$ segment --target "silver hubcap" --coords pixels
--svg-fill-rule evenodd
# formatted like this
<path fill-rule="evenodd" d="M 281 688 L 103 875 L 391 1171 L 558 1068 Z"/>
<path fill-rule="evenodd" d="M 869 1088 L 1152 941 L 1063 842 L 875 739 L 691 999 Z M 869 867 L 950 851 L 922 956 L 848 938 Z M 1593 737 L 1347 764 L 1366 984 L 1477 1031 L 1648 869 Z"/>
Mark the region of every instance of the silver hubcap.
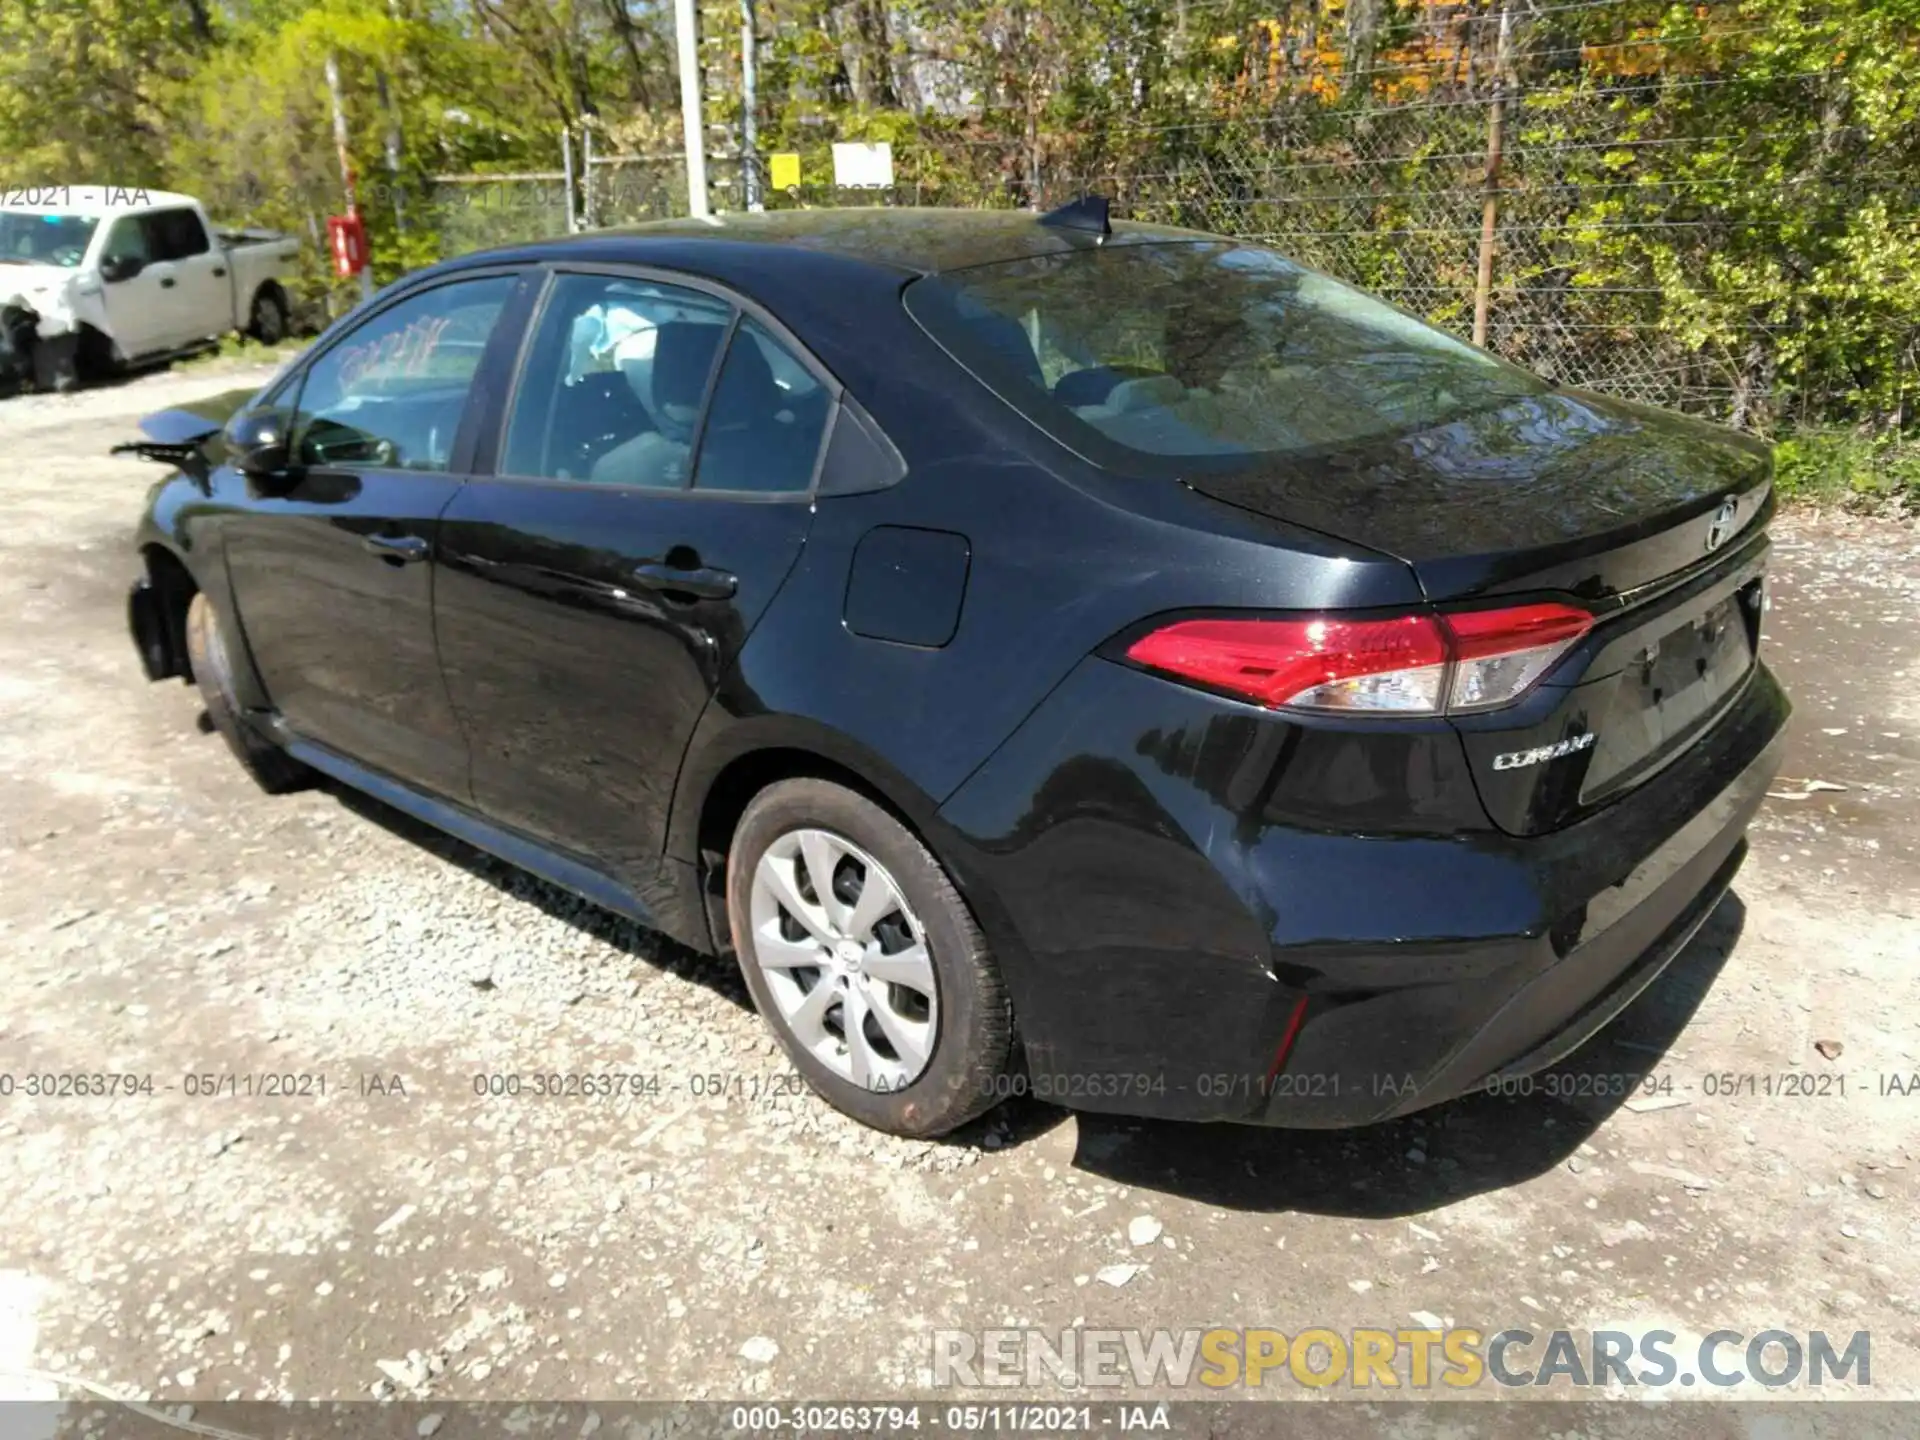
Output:
<path fill-rule="evenodd" d="M 825 830 L 803 829 L 782 834 L 765 851 L 754 872 L 750 903 L 752 960 L 760 966 L 782 1023 L 815 1058 L 844 1079 L 871 1090 L 898 1090 L 918 1078 L 931 1058 L 938 1032 L 938 997 L 933 967 L 922 928 L 887 869 L 848 841 Z"/>

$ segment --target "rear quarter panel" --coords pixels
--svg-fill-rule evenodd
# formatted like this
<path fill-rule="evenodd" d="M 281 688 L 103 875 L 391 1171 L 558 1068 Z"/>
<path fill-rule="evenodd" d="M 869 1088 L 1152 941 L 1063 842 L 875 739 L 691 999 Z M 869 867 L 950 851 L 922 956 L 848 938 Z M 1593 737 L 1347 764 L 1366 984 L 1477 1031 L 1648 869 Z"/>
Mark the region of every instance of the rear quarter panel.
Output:
<path fill-rule="evenodd" d="M 914 825 L 966 893 L 1018 992 L 1031 971 L 1016 953 L 1022 942 L 966 842 L 942 819 L 940 808 L 1104 641 L 1149 616 L 1196 606 L 1263 609 L 1414 605 L 1421 599 L 1413 574 L 1403 563 L 1207 499 L 1175 484 L 1106 475 L 1060 449 L 966 375 L 907 320 L 908 333 L 881 331 L 893 364 L 855 394 L 902 452 L 908 470 L 899 484 L 866 494 L 823 496 L 800 559 L 703 715 L 690 743 L 676 789 L 668 849 L 674 859 L 698 863 L 700 818 L 715 782 L 735 760 L 759 750 L 791 749 L 823 757 L 869 781 Z M 944 646 L 913 645 L 856 634 L 846 622 L 850 575 L 861 541 L 885 525 L 963 536 L 969 560 L 958 622 Z M 1140 675 L 1141 682 L 1180 696 L 1180 687 Z"/>

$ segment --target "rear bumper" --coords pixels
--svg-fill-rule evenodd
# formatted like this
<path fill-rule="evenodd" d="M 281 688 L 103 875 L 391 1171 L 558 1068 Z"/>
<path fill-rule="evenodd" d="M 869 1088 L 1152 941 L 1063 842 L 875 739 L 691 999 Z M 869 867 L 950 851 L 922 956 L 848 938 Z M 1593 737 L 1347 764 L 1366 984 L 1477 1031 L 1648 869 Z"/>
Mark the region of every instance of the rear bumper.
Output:
<path fill-rule="evenodd" d="M 1008 975 L 1033 1092 L 1081 1109 L 1303 1127 L 1355 1126 L 1403 1114 L 1560 1060 L 1620 1012 L 1678 953 L 1725 893 L 1745 854 L 1744 832 L 1779 764 L 1788 702 L 1763 664 L 1709 734 L 1655 778 L 1588 819 L 1544 836 L 1512 837 L 1483 828 L 1440 835 L 1341 832 L 1274 818 L 1274 785 L 1247 778 L 1258 767 L 1283 771 L 1296 750 L 1261 739 L 1273 721 L 1225 701 L 1166 696 L 1163 682 L 1099 663 L 1081 668 L 1028 723 L 1033 750 L 1073 756 L 1028 786 L 1011 784 L 1024 744 L 1011 744 L 947 803 L 956 867 Z M 1075 766 L 1089 776 L 1085 801 L 1064 774 Z M 1297 1010 L 1301 1019 L 1280 1068 L 1274 1064 Z M 1166 706 L 1203 707 L 1175 727 Z"/>

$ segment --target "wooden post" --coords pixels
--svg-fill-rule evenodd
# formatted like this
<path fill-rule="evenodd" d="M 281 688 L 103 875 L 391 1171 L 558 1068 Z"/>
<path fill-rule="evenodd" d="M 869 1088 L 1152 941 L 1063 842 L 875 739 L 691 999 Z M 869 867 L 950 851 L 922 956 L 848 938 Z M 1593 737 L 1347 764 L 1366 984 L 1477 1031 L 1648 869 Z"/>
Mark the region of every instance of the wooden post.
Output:
<path fill-rule="evenodd" d="M 1502 159 L 1505 97 L 1510 31 L 1510 13 L 1508 0 L 1501 0 L 1495 61 L 1493 98 L 1489 109 L 1487 151 L 1483 188 L 1484 192 L 1483 215 L 1475 292 L 1473 344 L 1486 346 L 1499 204 L 1498 200 Z"/>
<path fill-rule="evenodd" d="M 350 216 L 358 214 L 355 176 L 352 163 L 339 68 L 336 55 L 330 50 L 325 57 L 324 72 L 331 103 L 334 136 L 341 173 L 347 211 Z M 374 294 L 369 264 L 360 270 L 358 278 L 363 303 Z"/>

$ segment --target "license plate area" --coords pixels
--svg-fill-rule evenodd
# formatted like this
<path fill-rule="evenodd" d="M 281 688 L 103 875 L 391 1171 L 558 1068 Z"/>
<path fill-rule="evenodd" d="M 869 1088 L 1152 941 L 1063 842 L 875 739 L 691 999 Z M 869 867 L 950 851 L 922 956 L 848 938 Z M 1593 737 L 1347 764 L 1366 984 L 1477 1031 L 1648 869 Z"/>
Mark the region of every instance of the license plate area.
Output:
<path fill-rule="evenodd" d="M 1681 620 L 1645 646 L 1637 660 L 1604 682 L 1612 691 L 1597 717 L 1595 750 L 1581 787 L 1581 803 L 1592 803 L 1625 786 L 1690 742 L 1724 708 L 1755 664 L 1764 583 L 1757 576 L 1734 593 Z"/>
<path fill-rule="evenodd" d="M 1570 683 L 1545 682 L 1514 707 L 1451 718 L 1462 739 L 1471 771 L 1490 820 L 1511 835 L 1540 834 L 1571 822 L 1618 798 L 1685 752 L 1737 701 L 1756 665 L 1767 543 L 1764 535 L 1710 571 L 1607 616 L 1590 637 L 1584 653 L 1575 652 L 1562 667 Z"/>

